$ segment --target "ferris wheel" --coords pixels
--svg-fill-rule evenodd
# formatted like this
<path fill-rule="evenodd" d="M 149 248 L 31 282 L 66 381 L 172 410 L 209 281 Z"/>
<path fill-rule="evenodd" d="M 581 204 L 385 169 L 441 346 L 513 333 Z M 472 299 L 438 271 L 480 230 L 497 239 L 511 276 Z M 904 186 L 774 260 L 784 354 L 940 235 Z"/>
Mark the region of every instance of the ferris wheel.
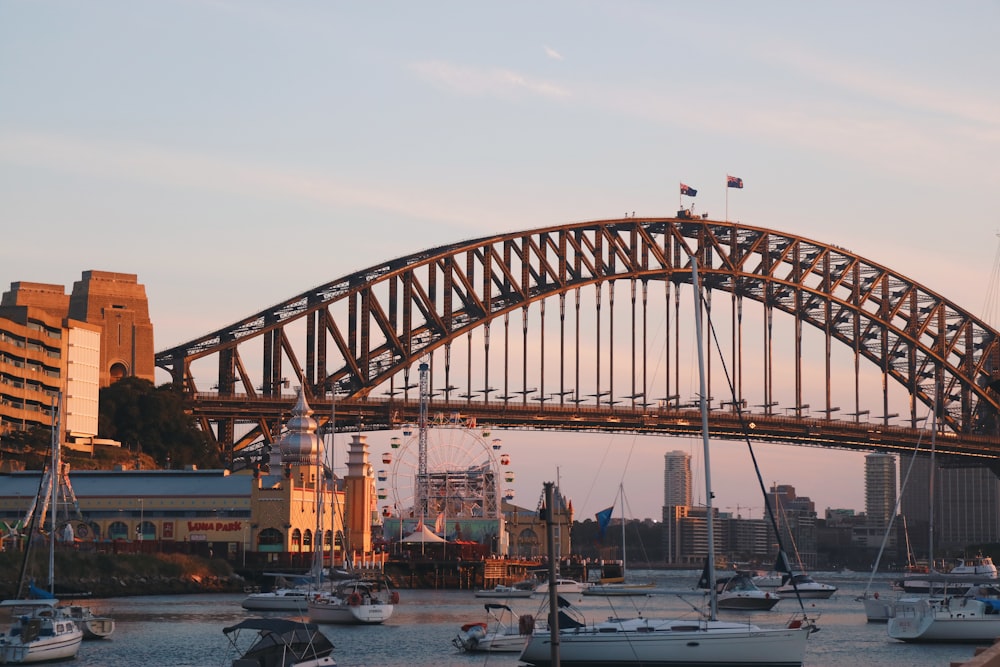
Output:
<path fill-rule="evenodd" d="M 513 500 L 514 494 L 509 485 L 514 482 L 514 473 L 509 469 L 510 457 L 501 451 L 503 442 L 498 438 L 492 438 L 489 427 L 476 427 L 475 423 L 457 416 L 446 418 L 440 415 L 427 423 L 426 474 L 422 480 L 419 468 L 419 433 L 415 427 L 404 427 L 401 435 L 390 438 L 388 449 L 382 455 L 383 468 L 377 471 L 377 493 L 384 517 L 400 513 L 433 518 L 443 513 L 448 519 L 495 518 L 500 517 L 500 497 Z"/>

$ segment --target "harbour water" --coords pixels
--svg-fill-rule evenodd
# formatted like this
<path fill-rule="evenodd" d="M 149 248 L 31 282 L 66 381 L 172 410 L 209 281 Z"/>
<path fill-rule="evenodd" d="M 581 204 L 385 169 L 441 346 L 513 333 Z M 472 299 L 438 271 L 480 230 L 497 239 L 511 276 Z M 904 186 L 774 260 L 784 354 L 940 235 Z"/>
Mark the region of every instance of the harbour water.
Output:
<path fill-rule="evenodd" d="M 84 643 L 77 659 L 69 664 L 78 667 L 125 667 L 163 665 L 178 667 L 228 667 L 235 658 L 221 629 L 250 615 L 240 605 L 242 594 L 131 597 L 89 601 L 94 609 L 114 616 L 118 624 L 113 640 Z M 479 665 L 515 667 L 518 663 L 516 654 L 462 654 L 450 642 L 462 623 L 485 620 L 484 603 L 497 601 L 475 598 L 471 591 L 402 590 L 400 603 L 390 621 L 380 626 L 324 626 L 324 632 L 335 645 L 334 655 L 339 666 L 473 667 Z M 888 639 L 885 625 L 867 623 L 861 604 L 854 599 L 866 589 L 867 574 L 813 573 L 815 579 L 840 587 L 830 600 L 803 601 L 809 610 L 819 614 L 820 631 L 810 638 L 805 664 L 811 667 L 857 667 L 861 665 L 905 665 L 913 667 L 943 667 L 972 658 L 975 645 L 909 645 Z M 589 618 L 598 619 L 611 615 L 628 616 L 639 612 L 647 616 L 695 614 L 689 605 L 675 595 L 611 598 L 593 596 L 572 596 Z M 637 579 L 653 579 L 659 588 L 673 590 L 692 587 L 700 572 L 639 571 L 633 573 Z M 769 612 L 754 612 L 752 619 L 762 625 L 782 623 L 799 606 L 795 600 L 785 599 Z M 516 614 L 546 614 L 548 604 L 541 598 L 511 600 L 509 604 Z M 889 577 L 879 577 L 872 588 L 889 595 Z M 723 618 L 746 617 L 746 612 L 722 612 Z M 274 615 L 295 617 L 294 613 Z"/>

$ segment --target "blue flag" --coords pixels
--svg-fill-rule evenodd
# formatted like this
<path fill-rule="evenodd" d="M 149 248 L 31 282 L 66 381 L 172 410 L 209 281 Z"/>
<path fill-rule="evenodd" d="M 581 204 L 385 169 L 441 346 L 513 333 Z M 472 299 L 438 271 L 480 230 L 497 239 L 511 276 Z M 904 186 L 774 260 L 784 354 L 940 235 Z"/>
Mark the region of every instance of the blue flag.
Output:
<path fill-rule="evenodd" d="M 608 527 L 610 523 L 612 514 L 614 507 L 612 506 L 599 512 L 595 515 L 598 522 L 599 532 L 599 540 L 603 541 Z"/>
<path fill-rule="evenodd" d="M 743 189 L 743 180 L 740 178 L 732 176 L 727 176 L 727 187 L 734 188 Z"/>
<path fill-rule="evenodd" d="M 680 187 L 680 194 L 692 197 L 695 197 L 697 194 L 697 190 L 681 182 Z"/>

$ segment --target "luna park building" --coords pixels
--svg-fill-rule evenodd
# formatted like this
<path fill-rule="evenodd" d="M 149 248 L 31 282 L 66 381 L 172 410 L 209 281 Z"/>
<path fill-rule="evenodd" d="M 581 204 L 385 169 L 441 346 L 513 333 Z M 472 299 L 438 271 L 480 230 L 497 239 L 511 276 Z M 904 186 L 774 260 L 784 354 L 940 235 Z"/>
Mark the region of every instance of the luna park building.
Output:
<path fill-rule="evenodd" d="M 366 435 L 352 435 L 347 450 L 347 475 L 336 479 L 324 464 L 326 456 L 311 409 L 300 393 L 285 435 L 273 448 L 264 466 L 235 474 L 225 470 L 71 470 L 63 464 L 56 480 L 58 536 L 78 548 L 120 551 L 180 551 L 225 558 L 235 563 L 296 567 L 307 566 L 321 542 L 326 565 L 381 560 L 385 544 L 418 528 L 399 516 L 397 525 L 380 509 Z M 28 530 L 29 515 L 45 481 L 40 471 L 20 471 L 17 453 L 2 447 L 5 432 L 52 424 L 56 397 L 63 397 L 63 427 L 60 437 L 62 446 L 90 453 L 96 447 L 121 445 L 96 438 L 99 390 L 126 376 L 154 380 L 153 330 L 145 290 L 134 274 L 86 270 L 68 295 L 62 285 L 16 282 L 0 298 L 0 548 L 19 548 Z M 464 520 L 465 539 L 488 535 L 488 553 L 535 557 L 545 553 L 544 526 L 537 513 L 503 502 L 498 515 Z M 572 505 L 559 495 L 557 554 L 569 554 Z M 374 547 L 373 531 L 383 528 L 380 543 Z M 453 518 L 441 533 L 456 526 Z"/>

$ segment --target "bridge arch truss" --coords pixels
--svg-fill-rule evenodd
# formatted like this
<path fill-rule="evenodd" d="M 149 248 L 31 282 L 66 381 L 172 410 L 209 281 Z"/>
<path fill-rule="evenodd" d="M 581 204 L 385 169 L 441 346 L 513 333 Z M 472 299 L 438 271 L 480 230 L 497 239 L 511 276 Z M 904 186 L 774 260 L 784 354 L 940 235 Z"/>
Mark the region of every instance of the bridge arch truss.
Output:
<path fill-rule="evenodd" d="M 352 427 L 390 428 L 416 409 L 416 364 L 424 357 L 433 359 L 436 399 L 442 407 L 480 415 L 496 424 L 525 425 L 546 416 L 571 429 L 570 417 L 586 412 L 611 429 L 616 415 L 636 413 L 653 431 L 682 432 L 667 420 L 647 420 L 650 411 L 680 412 L 680 332 L 692 327 L 680 321 L 680 290 L 691 283 L 690 257 L 698 257 L 706 309 L 712 310 L 712 295 L 727 300 L 731 317 L 729 363 L 735 390 L 732 402 L 745 407 L 742 328 L 744 302 L 755 302 L 764 323 L 758 386 L 764 395 L 757 420 L 766 426 L 777 405 L 775 383 L 794 382 L 791 410 L 801 419 L 818 378 L 803 369 L 803 327 L 818 333 L 825 347 L 825 385 L 815 410 L 828 421 L 836 410 L 832 379 L 842 369 L 830 368 L 835 346 L 845 346 L 853 360 L 853 422 L 861 422 L 862 365 L 881 376 L 881 413 L 875 421 L 888 428 L 891 415 L 890 387 L 901 388 L 909 402 L 903 420 L 918 431 L 920 406 L 935 409 L 941 432 L 975 443 L 975 455 L 992 457 L 998 434 L 1000 350 L 995 329 L 916 281 L 837 246 L 761 227 L 684 217 L 593 221 L 491 236 L 434 248 L 386 262 L 319 286 L 231 325 L 156 355 L 156 362 L 188 395 L 195 413 L 228 457 L 255 440 L 271 441 L 293 401 L 281 391 L 292 383 L 303 388 L 312 404 L 328 401 L 330 421 Z M 675 347 L 657 367 L 656 389 L 649 377 L 648 315 L 655 301 L 664 334 L 655 336 Z M 774 313 L 790 316 L 794 333 L 776 356 L 772 334 Z M 613 321 L 625 294 L 630 322 Z M 212 377 L 214 392 L 199 391 L 195 378 Z M 624 394 L 624 406 L 616 406 L 615 383 Z M 623 326 L 632 346 L 620 343 Z"/>

